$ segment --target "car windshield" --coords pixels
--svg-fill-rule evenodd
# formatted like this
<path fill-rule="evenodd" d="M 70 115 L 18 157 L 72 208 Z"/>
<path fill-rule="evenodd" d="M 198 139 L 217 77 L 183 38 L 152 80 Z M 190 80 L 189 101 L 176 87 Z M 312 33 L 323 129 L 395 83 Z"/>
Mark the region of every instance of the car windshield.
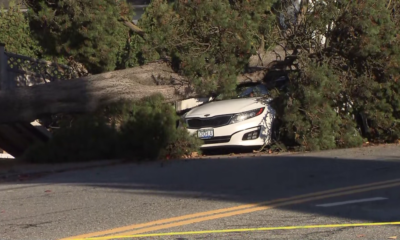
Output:
<path fill-rule="evenodd" d="M 259 85 L 247 87 L 245 88 L 239 89 L 239 95 L 236 97 L 240 98 L 257 97 L 261 97 L 269 93 L 265 85 L 259 84 Z"/>
<path fill-rule="evenodd" d="M 241 87 L 237 88 L 235 91 L 227 94 L 220 94 L 216 96 L 213 100 L 214 101 L 218 101 L 232 99 L 242 98 L 261 97 L 269 93 L 265 85 L 261 84 L 258 85 L 253 86 Z"/>

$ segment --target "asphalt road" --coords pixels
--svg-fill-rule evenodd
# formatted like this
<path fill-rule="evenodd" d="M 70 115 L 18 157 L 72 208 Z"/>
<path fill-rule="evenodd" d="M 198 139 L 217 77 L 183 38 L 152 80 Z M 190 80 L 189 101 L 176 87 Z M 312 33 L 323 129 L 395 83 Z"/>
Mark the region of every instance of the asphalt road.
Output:
<path fill-rule="evenodd" d="M 388 239 L 396 236 L 400 240 L 400 145 L 387 145 L 378 147 L 300 154 L 289 154 L 278 156 L 247 156 L 170 162 L 163 165 L 159 163 L 141 164 L 128 164 L 54 174 L 23 183 L 5 183 L 0 185 L 0 239 L 65 239 L 81 239 L 87 237 L 95 239 L 289 239 Z"/>

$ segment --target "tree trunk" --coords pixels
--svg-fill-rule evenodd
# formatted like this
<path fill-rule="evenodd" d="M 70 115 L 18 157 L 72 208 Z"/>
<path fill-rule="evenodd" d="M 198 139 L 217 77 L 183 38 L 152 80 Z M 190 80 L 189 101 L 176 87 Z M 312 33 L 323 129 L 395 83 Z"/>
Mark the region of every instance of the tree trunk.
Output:
<path fill-rule="evenodd" d="M 43 116 L 48 114 L 65 113 L 78 113 L 91 112 L 103 105 L 115 102 L 122 99 L 129 100 L 138 100 L 144 97 L 159 93 L 163 95 L 168 103 L 186 98 L 195 96 L 194 90 L 190 88 L 185 78 L 179 75 L 172 70 L 166 62 L 155 62 L 143 66 L 117 71 L 111 72 L 65 81 L 61 81 L 28 87 L 23 87 L 8 91 L 0 91 L 0 123 L 21 122 L 30 122 Z M 252 82 L 262 80 L 266 71 L 262 69 L 253 73 L 242 75 L 238 77 L 238 82 Z"/>

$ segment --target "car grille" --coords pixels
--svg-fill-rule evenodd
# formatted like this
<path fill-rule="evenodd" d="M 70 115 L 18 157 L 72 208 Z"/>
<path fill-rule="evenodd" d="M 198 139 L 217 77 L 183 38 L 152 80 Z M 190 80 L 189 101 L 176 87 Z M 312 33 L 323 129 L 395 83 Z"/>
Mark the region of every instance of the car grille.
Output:
<path fill-rule="evenodd" d="M 232 116 L 233 115 L 223 115 L 225 116 L 220 116 L 209 118 L 201 118 L 187 119 L 187 122 L 188 128 L 194 129 L 198 129 L 206 127 L 218 127 L 223 126 L 228 124 Z"/>
<path fill-rule="evenodd" d="M 210 139 L 203 140 L 205 145 L 210 144 L 225 143 L 230 142 L 231 138 L 231 136 L 223 136 L 219 137 L 215 137 Z"/>

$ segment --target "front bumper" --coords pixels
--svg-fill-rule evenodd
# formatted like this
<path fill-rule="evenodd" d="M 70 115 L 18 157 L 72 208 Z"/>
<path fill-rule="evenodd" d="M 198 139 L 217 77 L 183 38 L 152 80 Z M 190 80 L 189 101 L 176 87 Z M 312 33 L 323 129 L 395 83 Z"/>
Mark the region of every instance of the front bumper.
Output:
<path fill-rule="evenodd" d="M 273 116 L 266 114 L 259 115 L 260 116 L 237 123 L 214 128 L 214 137 L 210 139 L 204 140 L 204 143 L 201 147 L 203 148 L 237 146 L 261 146 L 271 141 L 271 125 Z M 251 132 L 255 131 L 260 130 L 258 138 L 250 140 L 243 140 L 244 135 Z M 200 129 L 187 129 L 191 134 L 195 134 L 197 137 L 197 131 Z"/>

